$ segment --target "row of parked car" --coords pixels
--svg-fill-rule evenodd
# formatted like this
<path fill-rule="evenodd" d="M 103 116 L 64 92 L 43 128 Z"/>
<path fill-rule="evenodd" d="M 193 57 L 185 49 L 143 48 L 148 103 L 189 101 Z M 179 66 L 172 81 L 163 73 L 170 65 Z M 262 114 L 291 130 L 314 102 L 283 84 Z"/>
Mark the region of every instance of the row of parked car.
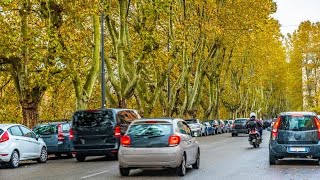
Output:
<path fill-rule="evenodd" d="M 192 132 L 197 132 L 195 133 L 199 136 L 205 136 L 219 134 L 231 132 L 232 129 L 234 125 L 234 120 L 209 120 L 202 123 L 201 123 L 199 119 L 188 119 L 184 120 L 186 121 Z"/>

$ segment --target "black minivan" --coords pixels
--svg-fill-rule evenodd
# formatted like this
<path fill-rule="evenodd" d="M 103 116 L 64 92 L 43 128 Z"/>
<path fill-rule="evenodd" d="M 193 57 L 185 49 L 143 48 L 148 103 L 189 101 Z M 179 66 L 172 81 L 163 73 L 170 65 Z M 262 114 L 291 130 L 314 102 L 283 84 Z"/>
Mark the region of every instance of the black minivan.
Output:
<path fill-rule="evenodd" d="M 109 157 L 113 159 L 117 159 L 118 149 L 119 149 L 120 139 L 121 135 L 125 134 L 128 127 L 131 122 L 136 119 L 140 119 L 141 117 L 136 110 L 128 109 L 121 109 L 112 108 L 108 109 L 86 110 L 76 111 L 74 114 L 72 120 L 72 127 L 71 131 L 74 136 L 73 143 L 73 153 L 79 162 L 83 162 L 87 156 L 105 156 Z"/>

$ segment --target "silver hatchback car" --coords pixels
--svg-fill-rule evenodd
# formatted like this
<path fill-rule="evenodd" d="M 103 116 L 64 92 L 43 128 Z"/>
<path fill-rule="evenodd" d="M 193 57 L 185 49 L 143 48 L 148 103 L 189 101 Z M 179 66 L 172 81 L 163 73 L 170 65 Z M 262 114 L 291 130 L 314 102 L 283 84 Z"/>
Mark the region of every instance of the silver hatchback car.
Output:
<path fill-rule="evenodd" d="M 183 176 L 185 175 L 187 166 L 191 166 L 195 169 L 199 169 L 200 161 L 200 150 L 199 145 L 185 121 L 181 119 L 140 119 L 132 122 L 126 133 L 121 139 L 121 144 L 118 155 L 119 163 L 119 168 L 121 176 L 128 176 L 131 169 L 136 169 L 141 168 L 141 169 L 164 168 L 176 168 L 178 175 Z"/>

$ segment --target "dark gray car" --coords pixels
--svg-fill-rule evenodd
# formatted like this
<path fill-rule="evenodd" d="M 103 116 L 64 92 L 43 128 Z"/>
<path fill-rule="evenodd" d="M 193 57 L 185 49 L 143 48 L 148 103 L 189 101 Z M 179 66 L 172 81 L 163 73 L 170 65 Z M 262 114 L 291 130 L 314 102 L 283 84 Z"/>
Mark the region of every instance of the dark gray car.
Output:
<path fill-rule="evenodd" d="M 320 141 L 319 143 L 320 135 L 320 122 L 315 113 L 309 112 L 284 112 L 286 113 L 281 113 L 274 125 L 273 125 L 269 143 L 269 161 L 270 165 L 276 164 L 276 160 L 286 158 L 307 158 L 320 159 Z"/>
<path fill-rule="evenodd" d="M 232 136 L 238 136 L 239 133 L 243 133 L 248 134 L 248 130 L 245 125 L 246 125 L 246 122 L 250 119 L 246 118 L 237 118 L 236 120 L 235 118 L 234 125 L 231 130 Z"/>

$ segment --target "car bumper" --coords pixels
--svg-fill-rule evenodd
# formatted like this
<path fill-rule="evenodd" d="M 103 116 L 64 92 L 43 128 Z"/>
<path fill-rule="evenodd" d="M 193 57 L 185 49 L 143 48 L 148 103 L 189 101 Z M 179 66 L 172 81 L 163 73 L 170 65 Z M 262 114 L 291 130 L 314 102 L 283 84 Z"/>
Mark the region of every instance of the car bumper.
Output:
<path fill-rule="evenodd" d="M 178 167 L 181 163 L 183 154 L 179 147 L 175 147 L 153 148 L 134 148 L 120 147 L 118 157 L 120 167 L 129 168 L 173 168 Z"/>
<path fill-rule="evenodd" d="M 234 133 L 241 133 L 248 134 L 248 129 L 232 129 L 231 132 Z"/>
<path fill-rule="evenodd" d="M 320 143 L 316 144 L 279 144 L 275 141 L 270 141 L 269 148 L 270 153 L 275 156 L 278 157 L 294 157 L 305 158 L 309 157 L 320 158 Z M 304 147 L 308 150 L 305 152 L 289 152 L 288 149 L 290 147 Z"/>
<path fill-rule="evenodd" d="M 87 156 L 100 156 L 113 154 L 118 152 L 118 144 L 114 145 L 101 146 L 101 148 L 97 148 L 100 146 L 74 146 L 73 150 L 72 148 L 72 153 L 75 154 L 79 154 Z"/>
<path fill-rule="evenodd" d="M 14 148 L 11 146 L 12 144 L 13 143 L 3 142 L 0 147 L 0 163 L 9 162 Z"/>

